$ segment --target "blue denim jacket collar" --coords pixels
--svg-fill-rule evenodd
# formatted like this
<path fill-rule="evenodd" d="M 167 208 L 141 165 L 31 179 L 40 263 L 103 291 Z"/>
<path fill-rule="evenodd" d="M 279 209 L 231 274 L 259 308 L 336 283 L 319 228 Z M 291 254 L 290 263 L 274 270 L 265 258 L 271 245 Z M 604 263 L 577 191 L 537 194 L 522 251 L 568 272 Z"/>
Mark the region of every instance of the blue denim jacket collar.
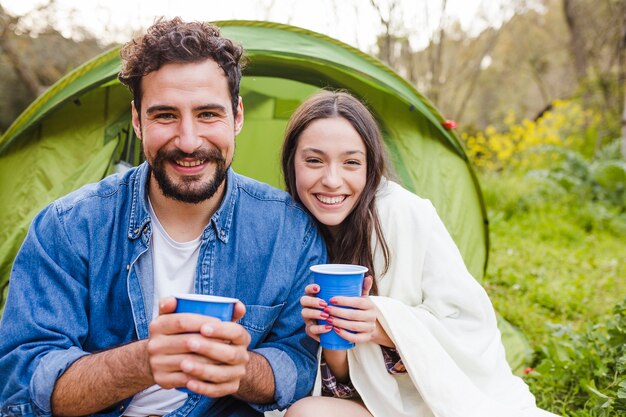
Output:
<path fill-rule="evenodd" d="M 134 240 L 138 238 L 142 235 L 144 229 L 151 221 L 147 208 L 147 201 L 149 177 L 151 173 L 149 165 L 145 161 L 138 169 L 133 179 L 132 190 L 132 200 L 128 233 L 129 239 Z M 230 229 L 234 213 L 236 201 L 237 178 L 233 171 L 230 167 L 227 172 L 226 185 L 223 198 L 218 209 L 212 217 L 210 222 L 204 230 L 201 238 L 205 240 L 208 236 L 208 227 L 214 226 L 218 239 L 225 243 L 228 243 Z"/>

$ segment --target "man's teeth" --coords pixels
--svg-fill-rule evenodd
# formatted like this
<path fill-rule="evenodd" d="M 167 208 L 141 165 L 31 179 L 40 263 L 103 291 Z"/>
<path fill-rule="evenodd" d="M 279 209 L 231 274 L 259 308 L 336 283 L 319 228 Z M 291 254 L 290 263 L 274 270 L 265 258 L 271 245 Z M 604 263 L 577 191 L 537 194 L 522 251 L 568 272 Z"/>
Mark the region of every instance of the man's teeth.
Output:
<path fill-rule="evenodd" d="M 204 163 L 204 160 L 184 161 L 179 161 L 181 160 L 175 162 L 180 166 L 189 167 L 193 167 L 198 166 Z"/>
<path fill-rule="evenodd" d="M 325 204 L 337 204 L 342 202 L 345 198 L 345 196 L 336 196 L 332 197 L 319 195 L 316 195 L 316 198 L 320 201 Z"/>

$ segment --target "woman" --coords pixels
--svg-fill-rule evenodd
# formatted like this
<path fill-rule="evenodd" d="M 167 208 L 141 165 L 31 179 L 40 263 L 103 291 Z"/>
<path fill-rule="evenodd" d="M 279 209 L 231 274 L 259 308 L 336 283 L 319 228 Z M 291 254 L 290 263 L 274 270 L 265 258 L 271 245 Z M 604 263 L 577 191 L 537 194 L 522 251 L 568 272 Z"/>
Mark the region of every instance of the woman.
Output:
<path fill-rule="evenodd" d="M 314 216 L 326 240 L 331 262 L 358 264 L 368 267 L 374 277 L 366 279 L 363 297 L 334 297 L 328 305 L 315 296 L 320 287 L 308 285 L 301 300 L 307 334 L 318 341 L 321 334 L 333 329 L 345 339 L 356 343 L 356 347 L 347 351 L 322 349 L 320 372 L 315 391 L 324 395 L 306 398 L 298 402 L 287 411 L 287 417 L 326 416 L 439 416 L 464 416 L 497 417 L 551 415 L 535 406 L 534 398 L 522 380 L 513 375 L 506 361 L 492 306 L 484 290 L 467 271 L 459 252 L 431 204 L 384 177 L 385 158 L 381 133 L 373 117 L 363 104 L 347 93 L 323 91 L 308 99 L 296 110 L 287 127 L 282 157 L 282 166 L 288 192 Z M 331 324 L 324 326 L 316 324 L 321 318 Z"/>

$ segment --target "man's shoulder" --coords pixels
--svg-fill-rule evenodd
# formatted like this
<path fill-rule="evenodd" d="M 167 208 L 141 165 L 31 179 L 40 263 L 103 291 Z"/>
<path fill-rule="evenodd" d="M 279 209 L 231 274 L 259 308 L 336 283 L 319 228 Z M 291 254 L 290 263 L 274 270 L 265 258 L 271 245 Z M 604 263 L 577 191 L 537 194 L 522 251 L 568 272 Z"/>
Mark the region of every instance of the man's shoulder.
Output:
<path fill-rule="evenodd" d="M 266 183 L 261 182 L 257 180 L 240 174 L 234 173 L 234 175 L 238 189 L 250 198 L 257 200 L 260 202 L 266 202 L 269 204 L 275 204 L 284 205 L 288 207 L 292 207 L 297 210 L 304 212 L 301 206 L 285 191 L 272 186 Z"/>
<path fill-rule="evenodd" d="M 77 207 L 87 207 L 93 205 L 104 208 L 107 201 L 111 201 L 117 197 L 123 189 L 127 189 L 136 173 L 136 167 L 123 174 L 113 174 L 108 176 L 97 182 L 87 184 L 75 190 L 56 200 L 54 204 L 61 213 L 73 210 Z"/>

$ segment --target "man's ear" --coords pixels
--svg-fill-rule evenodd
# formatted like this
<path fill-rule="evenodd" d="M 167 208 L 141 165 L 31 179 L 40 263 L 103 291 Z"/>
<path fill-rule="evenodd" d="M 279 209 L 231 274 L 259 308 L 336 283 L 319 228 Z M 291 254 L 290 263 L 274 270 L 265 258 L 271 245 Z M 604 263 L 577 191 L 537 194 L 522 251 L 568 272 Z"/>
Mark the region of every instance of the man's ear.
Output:
<path fill-rule="evenodd" d="M 141 126 L 140 117 L 138 113 L 134 104 L 134 101 L 131 101 L 132 121 L 133 128 L 137 137 L 138 137 L 140 141 L 142 139 L 141 134 Z"/>
<path fill-rule="evenodd" d="M 238 104 L 237 108 L 238 110 L 234 120 L 235 130 L 235 135 L 238 135 L 241 131 L 243 126 L 244 120 L 244 110 L 241 96 L 239 96 L 238 100 Z"/>

